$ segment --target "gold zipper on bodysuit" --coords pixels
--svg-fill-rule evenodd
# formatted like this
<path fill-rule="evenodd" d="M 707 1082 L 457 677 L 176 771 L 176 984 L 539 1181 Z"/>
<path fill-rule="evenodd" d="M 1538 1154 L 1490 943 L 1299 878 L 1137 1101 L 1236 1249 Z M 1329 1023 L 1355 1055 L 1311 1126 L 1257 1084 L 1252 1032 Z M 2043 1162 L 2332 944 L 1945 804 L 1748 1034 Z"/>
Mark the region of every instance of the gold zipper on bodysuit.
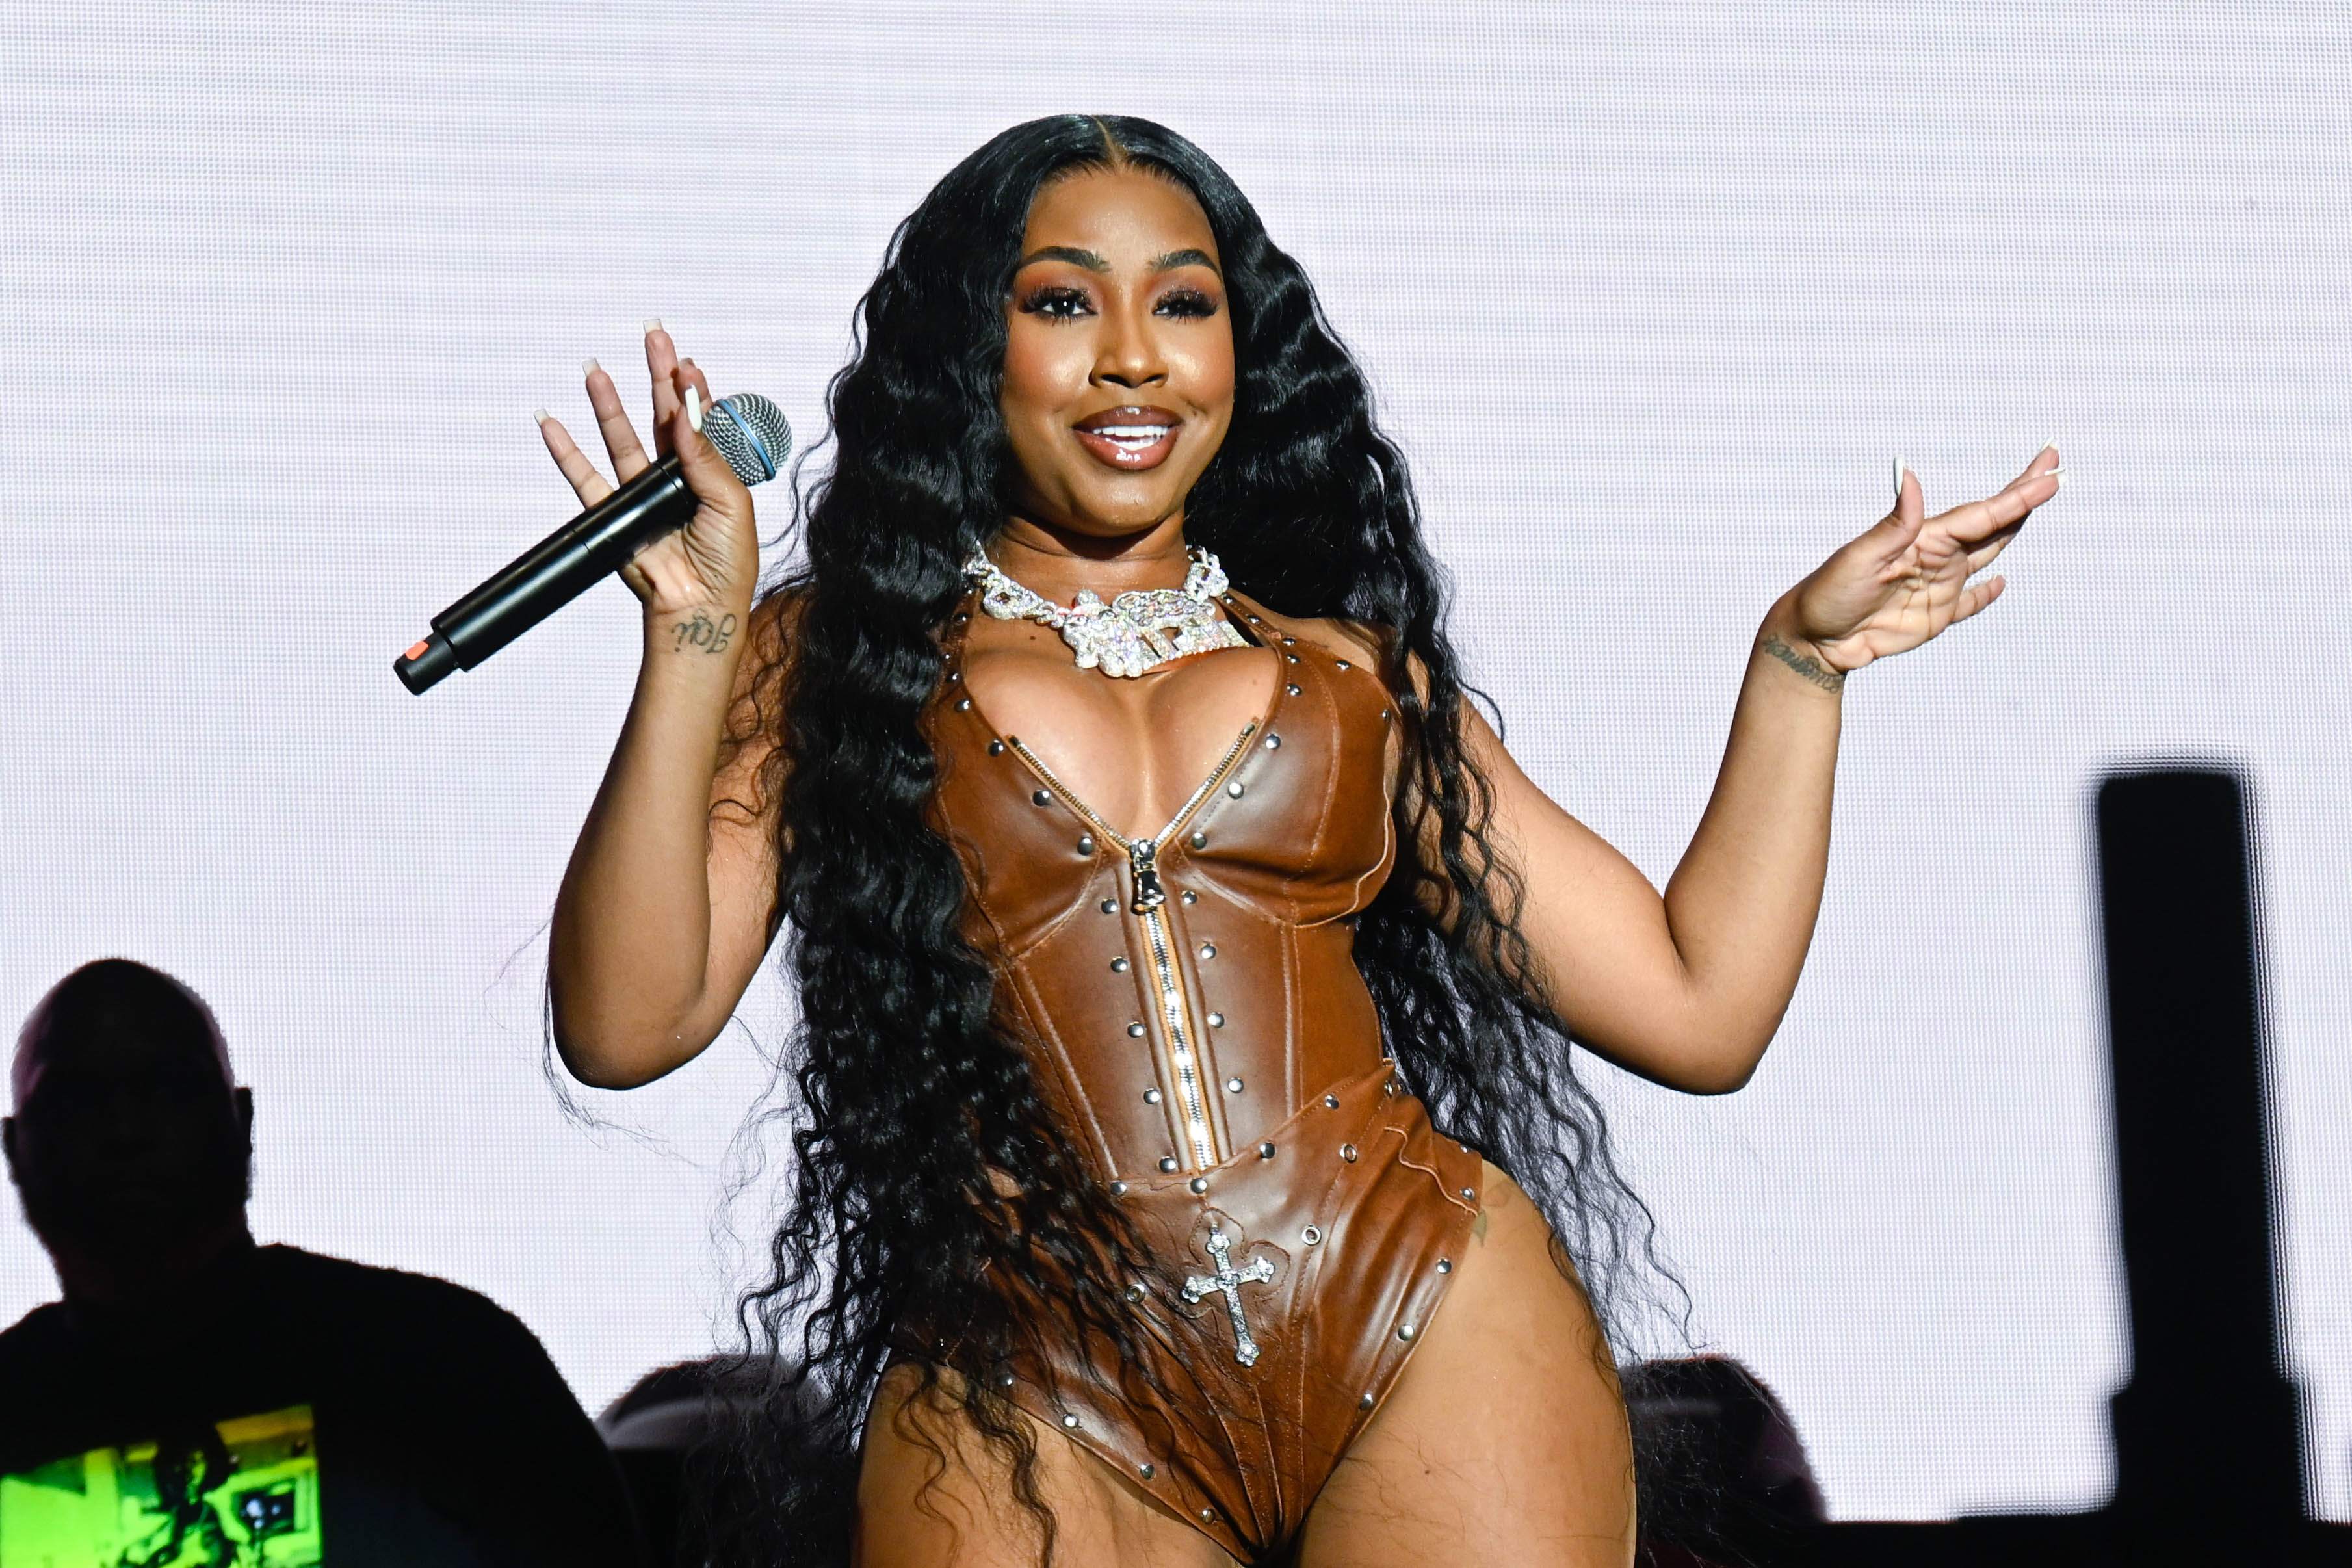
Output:
<path fill-rule="evenodd" d="M 1160 831 L 1149 838 L 1130 839 L 1118 832 L 1070 790 L 1036 754 L 1013 736 L 1006 742 L 1065 805 L 1128 853 L 1134 889 L 1129 910 L 1141 924 L 1161 1013 L 1171 1077 L 1176 1085 L 1195 1169 L 1208 1170 L 1222 1163 L 1223 1155 L 1206 1110 L 1195 1026 L 1174 955 L 1163 907 L 1167 900 L 1155 865 L 1159 847 L 1179 833 L 1191 816 L 1226 778 L 1259 726 L 1254 720 L 1242 731 L 1217 766 Z"/>

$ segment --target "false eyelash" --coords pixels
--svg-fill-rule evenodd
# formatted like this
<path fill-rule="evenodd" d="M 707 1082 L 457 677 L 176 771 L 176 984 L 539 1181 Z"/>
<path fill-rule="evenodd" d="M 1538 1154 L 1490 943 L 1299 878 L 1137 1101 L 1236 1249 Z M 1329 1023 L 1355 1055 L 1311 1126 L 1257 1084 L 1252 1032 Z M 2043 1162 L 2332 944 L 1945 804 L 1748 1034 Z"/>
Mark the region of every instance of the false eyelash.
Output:
<path fill-rule="evenodd" d="M 1069 319 L 1085 311 L 1088 302 L 1083 291 L 1060 286 L 1050 286 L 1035 289 L 1024 299 L 1019 308 L 1024 312 L 1046 315 L 1052 319 Z M 1068 310 L 1055 309 L 1066 305 L 1076 305 L 1082 309 Z"/>
<path fill-rule="evenodd" d="M 1179 316 L 1205 317 L 1215 315 L 1218 303 L 1211 297 L 1199 289 L 1180 289 L 1172 291 L 1161 299 L 1159 308 Z M 1169 310 L 1171 306 L 1182 308 Z"/>

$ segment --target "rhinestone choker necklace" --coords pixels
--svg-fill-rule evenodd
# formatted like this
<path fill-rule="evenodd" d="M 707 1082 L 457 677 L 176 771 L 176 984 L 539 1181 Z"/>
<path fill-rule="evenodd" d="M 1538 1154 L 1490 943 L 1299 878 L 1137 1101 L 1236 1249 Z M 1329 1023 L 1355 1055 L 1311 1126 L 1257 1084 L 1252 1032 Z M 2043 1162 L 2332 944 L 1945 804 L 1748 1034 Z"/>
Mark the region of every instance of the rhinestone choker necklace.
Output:
<path fill-rule="evenodd" d="M 1137 677 L 1172 659 L 1220 648 L 1249 646 L 1236 629 L 1215 615 L 1214 601 L 1229 585 L 1215 555 L 1199 547 L 1188 547 L 1191 568 L 1181 589 L 1127 590 L 1106 605 L 1092 590 L 1081 590 L 1070 606 L 1058 605 L 1009 577 L 981 552 L 975 552 L 963 569 L 981 589 L 982 606 L 993 619 L 1030 619 L 1056 630 L 1074 651 L 1078 668 L 1099 668 L 1107 677 Z"/>

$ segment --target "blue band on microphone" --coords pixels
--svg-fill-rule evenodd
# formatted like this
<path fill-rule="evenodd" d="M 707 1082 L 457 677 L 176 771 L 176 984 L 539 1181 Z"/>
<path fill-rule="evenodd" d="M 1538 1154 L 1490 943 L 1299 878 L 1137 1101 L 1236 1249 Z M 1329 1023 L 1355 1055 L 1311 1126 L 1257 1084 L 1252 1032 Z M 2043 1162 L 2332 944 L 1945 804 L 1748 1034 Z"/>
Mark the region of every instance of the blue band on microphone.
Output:
<path fill-rule="evenodd" d="M 714 406 L 726 412 L 728 417 L 749 443 L 765 468 L 764 479 L 772 479 L 778 472 L 776 464 L 766 445 L 761 438 L 750 421 L 740 416 L 733 406 L 734 399 L 730 397 L 719 400 Z"/>

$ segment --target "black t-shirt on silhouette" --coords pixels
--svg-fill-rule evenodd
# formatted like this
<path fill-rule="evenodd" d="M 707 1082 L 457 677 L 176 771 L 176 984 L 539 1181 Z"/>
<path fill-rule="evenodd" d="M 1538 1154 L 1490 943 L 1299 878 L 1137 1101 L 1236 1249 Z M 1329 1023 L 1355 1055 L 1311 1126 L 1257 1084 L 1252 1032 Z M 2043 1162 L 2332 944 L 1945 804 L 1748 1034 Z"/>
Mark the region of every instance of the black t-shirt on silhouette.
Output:
<path fill-rule="evenodd" d="M 486 1298 L 448 1282 L 274 1246 L 253 1249 L 224 1285 L 184 1304 L 167 1344 L 90 1324 L 63 1302 L 39 1307 L 0 1336 L 0 1475 L 94 1449 L 155 1440 L 162 1432 L 307 1405 L 314 1410 L 324 1551 L 340 1568 L 421 1563 L 509 1568 L 557 1564 L 638 1568 L 637 1531 L 614 1462 L 578 1402 L 529 1328 Z"/>

